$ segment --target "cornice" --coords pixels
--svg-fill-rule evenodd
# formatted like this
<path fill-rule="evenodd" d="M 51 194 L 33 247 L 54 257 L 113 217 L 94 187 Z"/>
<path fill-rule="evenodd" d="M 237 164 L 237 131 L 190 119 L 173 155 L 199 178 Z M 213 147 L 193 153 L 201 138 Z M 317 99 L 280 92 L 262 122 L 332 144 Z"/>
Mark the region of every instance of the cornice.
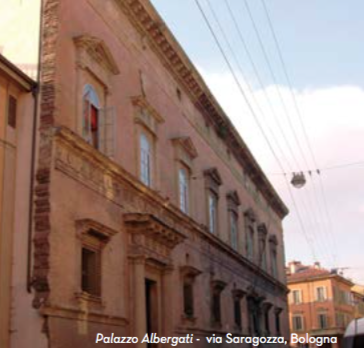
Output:
<path fill-rule="evenodd" d="M 130 20 L 140 32 L 142 36 L 148 38 L 151 46 L 161 59 L 164 64 L 176 79 L 184 88 L 185 92 L 189 95 L 192 101 L 202 114 L 207 124 L 212 125 L 234 155 L 276 213 L 282 219 L 289 213 L 288 209 L 278 195 L 235 128 L 214 97 L 199 73 L 172 34 L 149 0 L 115 0 Z"/>

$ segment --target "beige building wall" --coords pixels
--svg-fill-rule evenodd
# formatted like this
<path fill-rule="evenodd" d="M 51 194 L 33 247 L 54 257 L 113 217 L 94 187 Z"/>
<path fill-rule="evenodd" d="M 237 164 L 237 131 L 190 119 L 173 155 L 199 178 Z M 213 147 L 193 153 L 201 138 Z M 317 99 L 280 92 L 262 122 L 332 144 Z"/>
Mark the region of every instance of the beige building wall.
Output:
<path fill-rule="evenodd" d="M 39 45 L 40 12 L 41 0 L 0 0 L 0 54 L 2 54 L 8 59 L 22 69 L 26 74 L 35 79 L 37 75 Z"/>
<path fill-rule="evenodd" d="M 27 232 L 29 201 L 31 155 L 34 105 L 34 99 L 31 92 L 34 82 L 21 73 L 16 67 L 0 55 L 0 309 L 0 347 L 10 347 L 10 333 L 15 332 L 13 326 L 15 314 L 20 314 L 21 310 L 17 305 L 16 296 L 16 284 L 21 281 L 24 293 L 26 293 L 26 277 L 19 279 L 15 265 L 21 264 L 22 271 L 26 273 L 27 259 Z M 15 124 L 9 121 L 9 102 L 11 96 L 16 101 Z M 25 247 L 20 247 L 19 243 L 25 243 Z"/>

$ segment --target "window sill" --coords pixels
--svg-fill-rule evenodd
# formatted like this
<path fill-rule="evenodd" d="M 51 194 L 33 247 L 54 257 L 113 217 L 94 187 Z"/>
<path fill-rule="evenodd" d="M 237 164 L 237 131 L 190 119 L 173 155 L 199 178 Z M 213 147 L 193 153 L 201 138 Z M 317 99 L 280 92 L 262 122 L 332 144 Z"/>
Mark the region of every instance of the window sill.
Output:
<path fill-rule="evenodd" d="M 193 316 L 189 316 L 185 314 L 183 314 L 181 320 L 182 318 L 182 324 L 185 325 L 195 325 L 197 320 L 197 318 Z"/>
<path fill-rule="evenodd" d="M 93 295 L 83 291 L 75 294 L 76 298 L 81 302 L 87 302 L 96 306 L 101 307 L 103 306 L 102 300 L 100 296 Z"/>

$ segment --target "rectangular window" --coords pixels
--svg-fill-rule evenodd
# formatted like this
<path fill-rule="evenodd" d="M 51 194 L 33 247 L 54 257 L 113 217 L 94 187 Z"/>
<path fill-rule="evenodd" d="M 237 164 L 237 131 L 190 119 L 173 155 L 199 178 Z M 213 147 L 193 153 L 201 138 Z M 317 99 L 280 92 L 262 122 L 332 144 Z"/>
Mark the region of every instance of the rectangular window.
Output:
<path fill-rule="evenodd" d="M 267 270 L 267 265 L 266 248 L 266 240 L 261 238 L 259 241 L 259 253 L 261 260 L 261 267 L 263 270 Z"/>
<path fill-rule="evenodd" d="M 280 336 L 281 332 L 280 327 L 280 314 L 281 313 L 277 312 L 275 314 L 275 321 L 276 335 L 279 336 Z"/>
<path fill-rule="evenodd" d="M 152 155 L 152 149 L 150 141 L 144 133 L 141 133 L 140 138 L 140 178 L 143 183 L 147 186 L 151 186 L 151 177 Z"/>
<path fill-rule="evenodd" d="M 326 289 L 323 287 L 320 287 L 316 288 L 316 300 L 320 302 L 322 302 L 326 300 Z"/>
<path fill-rule="evenodd" d="M 271 253 L 271 262 L 272 272 L 272 276 L 276 278 L 278 275 L 277 258 L 277 254 L 276 250 L 272 250 Z"/>
<path fill-rule="evenodd" d="M 292 296 L 293 302 L 294 304 L 298 304 L 302 303 L 301 292 L 300 290 L 293 290 L 292 292 Z"/>
<path fill-rule="evenodd" d="M 247 252 L 247 257 L 249 260 L 253 260 L 254 256 L 254 232 L 253 227 L 249 226 L 247 230 L 247 242 L 246 246 Z"/>
<path fill-rule="evenodd" d="M 293 316 L 292 318 L 292 322 L 293 330 L 296 331 L 302 331 L 303 329 L 303 320 L 302 316 Z"/>
<path fill-rule="evenodd" d="M 217 291 L 214 291 L 212 298 L 212 319 L 213 323 L 217 323 L 220 324 L 221 322 L 221 293 Z"/>
<path fill-rule="evenodd" d="M 8 125 L 13 128 L 15 129 L 16 128 L 17 114 L 17 100 L 13 96 L 9 96 L 8 103 Z"/>
<path fill-rule="evenodd" d="M 82 250 L 82 259 L 81 263 L 82 271 L 82 284 L 81 282 L 82 291 L 94 296 L 101 296 L 101 257 L 100 252 L 83 247 Z"/>
<path fill-rule="evenodd" d="M 230 233 L 231 245 L 233 249 L 238 250 L 238 218 L 236 213 L 232 211 L 231 210 L 229 214 L 230 218 Z"/>
<path fill-rule="evenodd" d="M 234 321 L 237 328 L 240 329 L 242 328 L 242 323 L 241 306 L 241 299 L 237 297 L 234 297 Z"/>
<path fill-rule="evenodd" d="M 318 317 L 318 324 L 320 329 L 324 329 L 327 328 L 327 315 L 325 314 L 319 314 Z"/>
<path fill-rule="evenodd" d="M 209 191 L 208 199 L 208 203 L 209 211 L 208 209 L 209 217 L 209 231 L 214 234 L 218 233 L 217 232 L 217 219 L 218 199 L 216 195 L 216 194 L 211 191 Z"/>
<path fill-rule="evenodd" d="M 189 212 L 189 175 L 187 169 L 183 168 L 182 167 L 179 171 L 179 187 L 180 205 L 180 209 L 186 214 L 190 213 Z"/>
<path fill-rule="evenodd" d="M 184 281 L 183 288 L 184 309 L 184 313 L 186 317 L 191 318 L 194 316 L 194 309 L 193 290 L 193 282 L 189 279 L 188 279 Z"/>

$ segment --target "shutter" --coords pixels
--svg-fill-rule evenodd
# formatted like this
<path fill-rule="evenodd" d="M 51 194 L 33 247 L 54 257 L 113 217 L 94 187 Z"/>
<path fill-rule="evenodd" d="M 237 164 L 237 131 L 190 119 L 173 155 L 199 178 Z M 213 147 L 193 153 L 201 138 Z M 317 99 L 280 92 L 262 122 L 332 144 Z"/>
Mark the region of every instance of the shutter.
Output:
<path fill-rule="evenodd" d="M 99 134 L 100 132 L 99 141 L 99 147 L 100 151 L 104 153 L 104 155 L 113 159 L 115 158 L 115 152 L 116 130 L 116 114 L 115 107 L 104 108 L 99 110 Z"/>

